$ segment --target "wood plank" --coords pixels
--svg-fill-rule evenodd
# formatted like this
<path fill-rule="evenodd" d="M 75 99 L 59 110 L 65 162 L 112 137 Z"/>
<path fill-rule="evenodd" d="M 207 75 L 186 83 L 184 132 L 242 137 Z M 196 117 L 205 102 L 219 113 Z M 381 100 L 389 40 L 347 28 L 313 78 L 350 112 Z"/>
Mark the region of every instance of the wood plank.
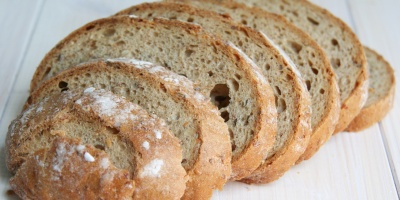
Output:
<path fill-rule="evenodd" d="M 294 167 L 279 180 L 267 185 L 248 185 L 240 183 L 228 183 L 223 190 L 214 192 L 213 199 L 334 199 L 398 199 L 392 179 L 389 163 L 387 159 L 384 144 L 377 125 L 361 134 L 340 134 L 332 138 L 312 159 Z M 0 123 L 0 141 L 4 141 L 5 133 L 11 120 L 16 117 L 28 94 L 29 83 L 35 68 L 45 54 L 61 39 L 73 30 L 94 19 L 108 16 L 125 7 L 138 3 L 140 1 L 119 1 L 115 3 L 105 0 L 89 0 L 85 1 L 77 0 L 67 1 L 46 1 L 31 39 L 31 43 L 27 48 L 20 74 L 18 74 L 16 84 L 10 97 L 9 104 L 6 108 L 4 118 Z M 319 0 L 317 4 L 329 6 L 329 9 L 339 11 L 338 15 L 351 21 L 350 10 L 344 0 L 332 2 L 327 0 Z M 4 143 L 0 143 L 0 197 L 8 188 L 8 180 L 10 176 L 4 167 L 4 153 Z"/>
<path fill-rule="evenodd" d="M 0 32 L 0 64 L 1 68 L 0 79 L 0 120 L 2 119 L 2 115 L 10 92 L 15 81 L 18 70 L 21 68 L 21 64 L 23 60 L 25 52 L 30 40 L 31 34 L 33 31 L 35 23 L 37 20 L 38 12 L 40 11 L 41 1 L 30 1 L 16 0 L 14 1 L 0 1 L 0 22 L 2 29 Z"/>
<path fill-rule="evenodd" d="M 400 13 L 394 8 L 400 8 L 400 0 L 387 0 L 383 2 L 379 0 L 353 0 L 349 2 L 355 23 L 359 31 L 358 35 L 363 43 L 376 50 L 386 58 L 395 70 L 395 77 L 397 78 L 396 89 L 399 92 L 400 84 L 398 79 L 400 70 L 400 62 L 399 58 L 400 46 L 400 41 L 399 37 L 400 33 L 400 28 L 398 24 L 400 20 Z M 397 187 L 398 194 L 400 197 L 400 187 L 399 183 L 400 175 L 400 134 L 400 127 L 399 120 L 400 106 L 398 102 L 399 97 L 399 93 L 397 92 L 395 96 L 395 102 L 394 107 L 392 110 L 380 124 L 381 133 L 387 144 L 387 150 L 390 157 L 390 161 L 394 175 L 394 180 Z"/>

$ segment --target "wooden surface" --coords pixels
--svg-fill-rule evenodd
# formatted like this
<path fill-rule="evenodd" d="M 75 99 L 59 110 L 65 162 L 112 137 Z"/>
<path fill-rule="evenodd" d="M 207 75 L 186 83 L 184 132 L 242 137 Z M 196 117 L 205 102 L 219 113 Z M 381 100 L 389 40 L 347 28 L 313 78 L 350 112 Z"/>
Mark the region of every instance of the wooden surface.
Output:
<path fill-rule="evenodd" d="M 400 108 L 397 102 L 398 94 L 396 94 L 395 105 L 393 109 L 383 121 L 360 133 L 342 133 L 335 136 L 311 159 L 295 166 L 279 180 L 267 185 L 248 185 L 240 183 L 228 183 L 223 190 L 214 192 L 213 199 L 383 199 L 399 199 L 400 159 L 400 130 L 399 119 Z M 24 102 L 28 95 L 29 83 L 36 67 L 44 55 L 60 40 L 73 30 L 92 20 L 111 15 L 121 9 L 142 2 L 137 0 L 122 0 L 118 1 L 92 0 L 0 0 L 0 150 L 0 199 L 13 199 L 17 197 L 6 193 L 10 189 L 8 181 L 11 176 L 4 165 L 4 145 L 5 137 L 9 123 L 18 115 Z M 312 0 L 317 4 L 329 10 L 350 25 L 359 37 L 362 43 L 380 52 L 395 68 L 397 81 L 397 91 L 399 91 L 400 51 L 400 0 Z"/>

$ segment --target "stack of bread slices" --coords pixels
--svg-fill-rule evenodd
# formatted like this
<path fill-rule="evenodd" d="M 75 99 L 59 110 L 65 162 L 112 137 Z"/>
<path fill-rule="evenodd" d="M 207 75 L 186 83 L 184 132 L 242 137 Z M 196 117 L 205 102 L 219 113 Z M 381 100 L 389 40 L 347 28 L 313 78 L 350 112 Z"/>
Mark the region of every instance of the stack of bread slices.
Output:
<path fill-rule="evenodd" d="M 344 130 L 360 131 L 381 120 L 392 107 L 395 83 L 392 67 L 372 49 L 364 48 L 348 26 L 327 11 L 304 0 L 236 0 L 169 0 L 163 2 L 147 3 L 136 5 L 121 11 L 110 17 L 96 20 L 77 29 L 60 42 L 43 58 L 32 79 L 29 97 L 20 115 L 11 123 L 6 140 L 6 164 L 13 176 L 10 182 L 12 188 L 22 199 L 209 199 L 214 189 L 222 189 L 226 181 L 239 181 L 251 184 L 264 184 L 278 179 L 295 164 L 311 158 L 332 135 Z"/>

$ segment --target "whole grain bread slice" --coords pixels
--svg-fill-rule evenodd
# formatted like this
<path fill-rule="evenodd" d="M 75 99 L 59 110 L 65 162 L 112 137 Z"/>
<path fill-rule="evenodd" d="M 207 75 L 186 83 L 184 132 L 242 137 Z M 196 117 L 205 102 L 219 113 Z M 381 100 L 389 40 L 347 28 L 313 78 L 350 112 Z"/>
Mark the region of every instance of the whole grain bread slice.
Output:
<path fill-rule="evenodd" d="M 339 121 L 335 129 L 335 133 L 343 131 L 358 114 L 366 102 L 368 94 L 368 75 L 367 64 L 363 48 L 360 42 L 348 25 L 328 11 L 306 0 L 236 0 L 236 1 L 264 9 L 270 12 L 276 13 L 284 16 L 299 28 L 310 35 L 322 48 L 328 57 L 335 72 L 337 78 L 340 91 L 341 103 L 341 107 Z"/>
<path fill-rule="evenodd" d="M 276 109 L 272 90 L 263 76 L 259 68 L 231 45 L 226 43 L 208 34 L 199 26 L 188 23 L 163 19 L 146 20 L 129 16 L 118 16 L 94 21 L 80 28 L 68 36 L 46 55 L 38 68 L 32 81 L 33 86 L 41 81 L 77 64 L 83 61 L 99 58 L 127 57 L 150 61 L 165 67 L 194 81 L 199 91 L 207 96 L 211 96 L 213 104 L 217 105 L 230 130 L 233 154 L 232 163 L 234 173 L 239 173 L 239 164 L 244 163 L 250 168 L 258 166 L 266 155 L 265 148 L 269 148 L 268 143 L 273 140 L 276 128 Z"/>
<path fill-rule="evenodd" d="M 185 193 L 184 198 L 189 199 L 195 197 L 205 199 L 210 197 L 213 189 L 222 188 L 229 177 L 231 172 L 231 148 L 228 129 L 215 106 L 211 104 L 210 100 L 198 92 L 191 81 L 164 68 L 147 62 L 127 59 L 108 59 L 104 61 L 99 61 L 86 63 L 65 71 L 47 81 L 37 90 L 31 94 L 30 103 L 34 103 L 52 94 L 56 94 L 66 90 L 80 90 L 89 87 L 103 88 L 125 97 L 129 100 L 140 105 L 150 113 L 155 114 L 164 120 L 176 136 L 180 139 L 183 150 L 182 166 L 186 169 L 189 179 Z"/>
<path fill-rule="evenodd" d="M 154 115 L 152 116 L 141 107 L 123 98 L 105 90 L 91 87 L 84 90 L 74 90 L 77 92 L 52 93 L 31 106 L 12 122 L 6 140 L 7 166 L 14 174 L 17 170 L 17 177 L 11 182 L 17 184 L 25 183 L 21 180 L 13 182 L 20 178 L 29 179 L 18 173 L 29 175 L 33 172 L 26 172 L 22 170 L 37 170 L 38 176 L 31 180 L 33 185 L 19 187 L 27 187 L 27 192 L 37 189 L 38 195 L 43 195 L 54 186 L 63 189 L 50 194 L 59 195 L 69 193 L 76 186 L 80 187 L 80 181 L 93 181 L 94 186 L 107 182 L 114 175 L 103 171 L 113 164 L 119 169 L 128 171 L 128 178 L 134 180 L 136 188 L 132 197 L 136 199 L 178 199 L 184 194 L 186 182 L 186 173 L 181 164 L 182 156 L 182 149 L 179 144 L 179 140 L 171 133 L 164 121 Z M 54 153 L 54 149 L 37 152 L 51 147 L 54 140 L 59 137 L 80 140 L 84 145 L 78 146 L 68 143 L 58 142 L 54 159 L 48 160 L 47 153 Z M 81 166 L 74 168 L 75 161 L 84 162 L 94 162 L 104 156 L 98 157 L 100 152 L 90 151 L 95 147 L 104 152 L 110 157 L 110 164 L 107 160 L 96 162 L 101 165 L 85 165 L 88 169 Z M 26 159 L 32 155 L 42 157 L 35 163 L 28 163 L 21 167 Z M 81 195 L 72 193 L 62 199 L 75 199 L 73 195 Z M 96 179 L 96 173 L 102 173 L 103 178 Z M 84 172 L 95 173 L 87 177 L 83 176 Z M 103 188 L 111 192 L 114 188 Z M 86 149 L 85 144 L 93 146 Z M 34 183 L 39 183 L 39 190 Z M 97 195 L 88 193 L 83 195 L 91 195 Z M 38 196 L 33 199 L 42 199 Z M 44 174 L 40 171 L 48 171 Z"/>
<path fill-rule="evenodd" d="M 118 15 L 135 15 L 139 17 L 160 17 L 185 21 L 198 24 L 211 33 L 217 35 L 226 41 L 231 42 L 239 48 L 255 62 L 261 69 L 264 75 L 274 89 L 275 99 L 278 111 L 278 125 L 276 142 L 271 150 L 264 150 L 268 153 L 265 158 L 267 162 L 271 161 L 270 167 L 276 166 L 280 173 L 265 174 L 272 180 L 276 179 L 293 165 L 302 153 L 301 149 L 305 149 L 307 145 L 310 133 L 310 98 L 305 85 L 296 70 L 297 70 L 274 46 L 263 34 L 250 28 L 239 25 L 235 23 L 231 20 L 212 12 L 195 8 L 187 5 L 164 2 L 158 2 L 156 3 L 146 3 L 131 7 L 118 13 Z M 237 173 L 232 175 L 230 179 L 238 180 L 247 176 L 257 168 L 249 169 L 246 163 L 239 163 L 240 169 Z M 296 146 L 298 151 L 292 151 L 285 149 L 289 146 Z M 279 159 L 275 158 L 279 155 Z"/>
<path fill-rule="evenodd" d="M 367 47 L 364 47 L 365 52 L 367 60 L 369 67 L 369 71 L 370 75 L 369 82 L 368 98 L 366 103 L 363 108 L 359 114 L 350 124 L 345 130 L 355 132 L 363 130 L 371 126 L 379 121 L 383 119 L 393 106 L 395 89 L 395 79 L 394 72 L 391 66 L 380 54 L 373 50 Z"/>

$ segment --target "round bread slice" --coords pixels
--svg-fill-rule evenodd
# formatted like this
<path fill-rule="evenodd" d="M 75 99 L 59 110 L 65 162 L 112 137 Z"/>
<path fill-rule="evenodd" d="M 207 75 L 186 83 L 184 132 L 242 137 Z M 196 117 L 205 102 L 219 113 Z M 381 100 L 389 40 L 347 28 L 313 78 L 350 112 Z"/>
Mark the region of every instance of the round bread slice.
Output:
<path fill-rule="evenodd" d="M 85 180 L 82 171 L 74 171 L 73 165 L 77 155 L 72 155 L 76 152 L 88 162 L 93 162 L 99 159 L 96 152 L 87 151 L 84 145 L 74 147 L 67 144 L 59 144 L 59 148 L 55 148 L 57 156 L 48 163 L 46 157 L 51 156 L 52 150 L 36 154 L 35 152 L 51 147 L 52 141 L 59 137 L 71 138 L 81 140 L 83 144 L 89 144 L 105 152 L 110 158 L 110 164 L 107 160 L 96 162 L 101 165 L 87 165 L 93 168 L 93 176 L 107 168 L 111 163 L 119 169 L 129 170 L 129 178 L 134 180 L 136 188 L 132 198 L 157 199 L 176 199 L 181 197 L 185 190 L 185 171 L 181 164 L 182 156 L 182 150 L 179 144 L 179 140 L 170 132 L 164 121 L 155 116 L 151 116 L 141 107 L 102 89 L 96 89 L 91 87 L 82 92 L 71 92 L 67 91 L 60 94 L 55 93 L 51 94 L 31 106 L 11 123 L 6 140 L 6 157 L 8 169 L 13 173 L 17 171 L 31 153 L 43 158 L 36 161 L 36 167 L 39 171 L 51 168 L 47 173 L 38 175 L 38 182 L 42 178 L 49 181 L 49 185 L 42 185 L 44 191 L 38 191 L 41 193 L 46 192 L 46 187 L 51 187 L 53 183 L 62 187 L 63 182 L 68 182 L 68 186 L 79 185 L 81 180 Z M 114 174 L 103 174 L 102 178 L 94 177 L 87 177 L 89 181 L 101 180 L 95 184 L 101 185 L 103 180 L 107 181 Z M 81 166 L 75 170 L 90 170 Z M 29 166 L 33 163 L 28 163 L 26 167 L 29 171 Z M 68 177 L 75 178 L 68 181 Z"/>
<path fill-rule="evenodd" d="M 125 59 L 109 59 L 105 61 L 100 61 L 85 63 L 70 69 L 50 79 L 37 90 L 31 94 L 31 103 L 35 103 L 49 95 L 56 94 L 66 90 L 82 90 L 88 87 L 103 88 L 125 97 L 130 101 L 140 105 L 150 113 L 155 114 L 164 120 L 173 132 L 181 141 L 183 152 L 182 166 L 186 169 L 189 178 L 184 196 L 188 199 L 196 197 L 201 198 L 210 198 L 213 189 L 219 189 L 225 184 L 231 173 L 231 149 L 228 128 L 220 116 L 216 107 L 211 104 L 210 100 L 196 91 L 191 81 L 164 68 L 147 62 Z"/>
<path fill-rule="evenodd" d="M 236 1 L 264 9 L 271 12 L 285 16 L 291 22 L 308 34 L 322 47 L 328 57 L 335 72 L 337 78 L 340 91 L 341 105 L 339 120 L 334 133 L 337 133 L 344 130 L 359 113 L 367 100 L 368 94 L 368 73 L 367 64 L 363 48 L 360 42 L 349 26 L 328 11 L 306 0 L 293 0 L 289 1 L 279 0 L 236 0 Z"/>
<path fill-rule="evenodd" d="M 340 108 L 340 96 L 336 77 L 327 57 L 322 49 L 309 35 L 305 33 L 281 16 L 276 14 L 270 13 L 258 8 L 250 7 L 240 3 L 228 1 L 204 0 L 199 1 L 187 0 L 170 0 L 179 3 L 188 4 L 195 7 L 220 13 L 224 16 L 228 16 L 237 22 L 251 27 L 264 33 L 281 48 L 282 48 L 289 57 L 294 63 L 305 81 L 309 92 L 311 96 L 312 106 L 312 117 L 311 121 L 312 129 L 312 134 L 307 149 L 297 162 L 299 164 L 302 160 L 311 158 L 326 141 L 328 141 L 333 132 L 338 121 Z"/>
<path fill-rule="evenodd" d="M 211 96 L 211 101 L 218 107 L 230 130 L 233 155 L 232 162 L 232 169 L 235 174 L 239 174 L 243 164 L 250 169 L 256 168 L 266 156 L 268 145 L 274 138 L 276 127 L 276 109 L 272 90 L 259 69 L 240 52 L 231 45 L 223 42 L 208 34 L 199 26 L 193 24 L 163 19 L 146 20 L 129 16 L 118 16 L 95 21 L 84 26 L 69 35 L 47 54 L 38 68 L 32 81 L 33 85 L 81 62 L 99 58 L 111 58 L 124 57 L 145 60 L 165 67 L 178 74 L 186 76 L 196 84 L 199 91 L 206 96 Z"/>
<path fill-rule="evenodd" d="M 113 199 L 118 200 L 123 199 L 127 200 L 132 199 L 134 191 L 134 181 L 130 179 L 129 171 L 116 168 L 111 162 L 105 152 L 90 145 L 82 145 L 79 141 L 70 138 L 56 137 L 53 141 L 49 148 L 40 149 L 26 157 L 25 161 L 17 171 L 16 175 L 10 180 L 10 185 L 14 192 L 22 199 L 39 199 L 43 200 L 58 199 Z M 55 165 L 59 167 L 54 168 L 54 163 L 63 165 Z"/>
<path fill-rule="evenodd" d="M 172 19 L 183 20 L 201 25 L 206 30 L 213 34 L 217 35 L 226 41 L 229 41 L 236 45 L 258 65 L 274 90 L 276 104 L 278 112 L 278 125 L 276 142 L 271 150 L 269 150 L 266 159 L 268 163 L 271 159 L 270 167 L 277 166 L 281 172 L 288 170 L 303 152 L 301 149 L 305 149 L 310 135 L 310 98 L 305 85 L 295 68 L 268 40 L 264 35 L 250 28 L 239 25 L 215 13 L 195 8 L 187 5 L 163 2 L 146 3 L 132 7 L 118 13 L 119 14 L 135 15 L 139 17 L 160 17 Z M 241 169 L 232 175 L 230 179 L 238 180 L 248 176 L 254 169 L 246 171 L 246 163 L 242 163 Z M 299 151 L 285 151 L 286 146 L 297 146 Z M 266 174 L 271 180 L 276 179 L 281 176 L 274 176 Z M 275 159 L 273 155 L 279 155 L 279 159 Z"/>
<path fill-rule="evenodd" d="M 368 97 L 367 101 L 360 113 L 350 124 L 345 131 L 350 131 L 354 132 L 361 131 L 371 126 L 379 121 L 383 119 L 393 106 L 395 89 L 395 79 L 394 72 L 392 68 L 388 62 L 380 55 L 376 52 L 370 48 L 364 47 L 369 68 L 370 77 Z"/>

